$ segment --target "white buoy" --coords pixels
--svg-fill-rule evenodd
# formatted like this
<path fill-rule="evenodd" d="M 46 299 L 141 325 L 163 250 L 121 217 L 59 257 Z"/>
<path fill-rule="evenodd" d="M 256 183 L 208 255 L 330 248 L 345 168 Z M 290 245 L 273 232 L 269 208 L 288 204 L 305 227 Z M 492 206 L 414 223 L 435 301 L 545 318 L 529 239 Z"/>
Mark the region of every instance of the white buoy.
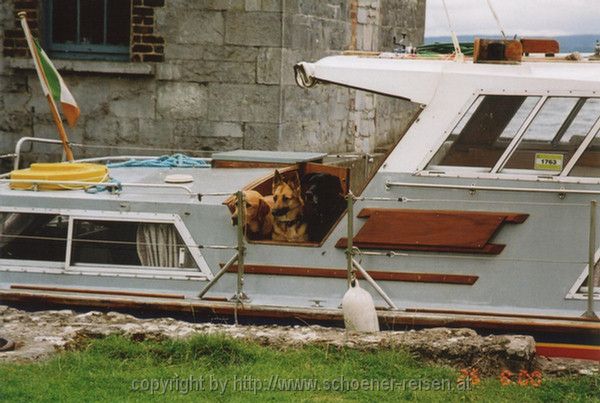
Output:
<path fill-rule="evenodd" d="M 379 331 L 379 324 L 373 300 L 370 293 L 360 287 L 356 279 L 352 279 L 350 287 L 342 299 L 342 311 L 343 311 L 345 327 L 347 331 L 364 332 L 375 332 Z"/>

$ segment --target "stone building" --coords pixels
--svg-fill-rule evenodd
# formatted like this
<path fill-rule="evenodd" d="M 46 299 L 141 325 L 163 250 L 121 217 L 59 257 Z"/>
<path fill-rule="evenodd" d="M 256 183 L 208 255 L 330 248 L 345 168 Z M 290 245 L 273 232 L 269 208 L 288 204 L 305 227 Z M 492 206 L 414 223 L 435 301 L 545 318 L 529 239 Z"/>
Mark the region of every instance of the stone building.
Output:
<path fill-rule="evenodd" d="M 55 63 L 82 109 L 78 126 L 69 130 L 71 142 L 86 144 L 86 149 L 75 149 L 76 157 L 108 153 L 152 154 L 174 150 L 194 151 L 235 149 L 304 150 L 331 152 L 370 152 L 397 139 L 416 110 L 416 106 L 404 101 L 333 86 L 320 86 L 309 91 L 295 86 L 292 67 L 298 61 L 311 61 L 345 50 L 394 50 L 394 38 L 407 33 L 406 43 L 418 44 L 423 40 L 425 0 L 99 0 L 92 2 L 77 0 L 3 0 L 0 5 L 0 154 L 10 153 L 19 137 L 26 136 L 57 138 L 50 114 L 36 77 L 16 14 L 26 10 L 30 26 Z M 49 146 L 35 147 L 33 153 L 50 154 Z M 100 150 L 99 146 L 112 146 L 112 150 Z"/>

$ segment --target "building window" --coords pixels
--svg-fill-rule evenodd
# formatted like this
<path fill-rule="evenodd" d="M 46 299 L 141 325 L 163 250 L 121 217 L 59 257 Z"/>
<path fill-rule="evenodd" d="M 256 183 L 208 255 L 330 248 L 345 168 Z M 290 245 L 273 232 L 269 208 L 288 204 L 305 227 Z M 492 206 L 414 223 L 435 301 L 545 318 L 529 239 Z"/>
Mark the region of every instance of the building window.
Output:
<path fill-rule="evenodd" d="M 131 16 L 131 0 L 46 0 L 45 5 L 46 37 L 46 48 L 52 57 L 63 58 L 105 60 L 129 60 Z"/>

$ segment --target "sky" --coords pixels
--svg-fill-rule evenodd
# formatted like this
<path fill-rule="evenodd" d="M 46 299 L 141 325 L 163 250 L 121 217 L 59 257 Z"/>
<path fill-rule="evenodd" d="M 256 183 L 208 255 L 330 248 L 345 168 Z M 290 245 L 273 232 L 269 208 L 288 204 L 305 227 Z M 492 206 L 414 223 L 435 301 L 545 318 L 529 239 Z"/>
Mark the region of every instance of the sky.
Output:
<path fill-rule="evenodd" d="M 528 35 L 551 36 L 583 34 L 597 34 L 600 40 L 600 0 L 490 0 L 507 35 L 513 37 L 516 33 L 520 36 Z M 499 35 L 499 29 L 487 4 L 487 0 L 446 0 L 447 6 L 454 29 L 458 35 L 474 34 L 491 35 Z M 442 0 L 426 0 L 427 4 L 425 36 L 449 36 L 448 22 L 444 10 Z"/>

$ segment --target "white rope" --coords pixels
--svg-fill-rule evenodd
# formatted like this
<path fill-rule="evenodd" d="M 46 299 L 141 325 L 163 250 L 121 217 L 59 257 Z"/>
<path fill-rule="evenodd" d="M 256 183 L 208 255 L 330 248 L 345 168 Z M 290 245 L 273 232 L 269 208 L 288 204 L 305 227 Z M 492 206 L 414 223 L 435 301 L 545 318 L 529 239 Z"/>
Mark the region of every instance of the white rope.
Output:
<path fill-rule="evenodd" d="M 453 45 L 455 50 L 455 60 L 459 62 L 465 61 L 464 60 L 464 56 L 461 50 L 459 42 L 456 34 L 452 26 L 452 24 L 448 10 L 445 0 L 442 0 L 448 23 L 449 28 L 451 33 Z"/>
<path fill-rule="evenodd" d="M 506 40 L 506 35 L 504 30 L 500 22 L 499 18 L 492 5 L 491 0 L 486 0 L 490 10 L 493 16 L 504 39 Z"/>

